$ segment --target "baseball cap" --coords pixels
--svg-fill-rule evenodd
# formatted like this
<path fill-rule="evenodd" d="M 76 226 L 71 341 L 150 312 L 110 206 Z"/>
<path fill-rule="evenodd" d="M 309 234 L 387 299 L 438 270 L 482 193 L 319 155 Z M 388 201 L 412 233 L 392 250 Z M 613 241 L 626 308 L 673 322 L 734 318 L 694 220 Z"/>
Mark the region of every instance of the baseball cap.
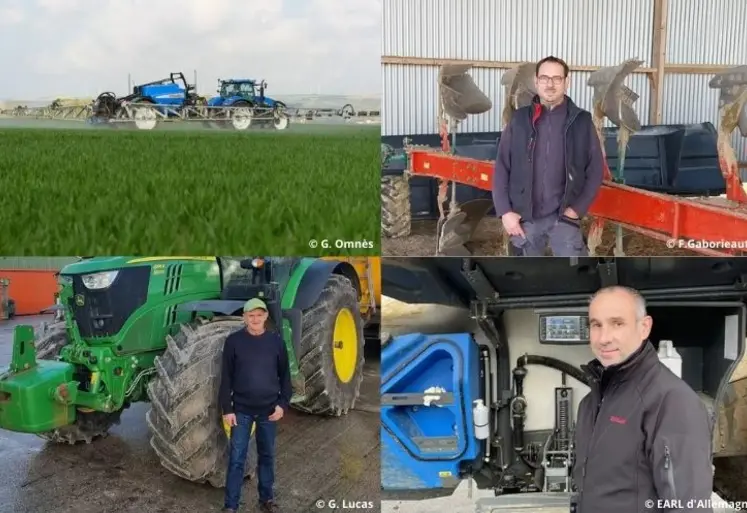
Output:
<path fill-rule="evenodd" d="M 243 311 L 248 312 L 257 309 L 261 309 L 267 311 L 267 307 L 265 302 L 258 298 L 254 298 L 247 301 L 244 305 Z"/>

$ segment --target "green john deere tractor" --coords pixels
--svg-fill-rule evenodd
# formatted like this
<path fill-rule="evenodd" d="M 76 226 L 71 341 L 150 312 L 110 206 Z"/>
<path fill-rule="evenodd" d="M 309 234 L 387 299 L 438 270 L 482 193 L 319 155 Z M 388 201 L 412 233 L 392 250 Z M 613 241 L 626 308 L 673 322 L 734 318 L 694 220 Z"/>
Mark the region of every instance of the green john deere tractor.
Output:
<path fill-rule="evenodd" d="M 224 487 L 228 440 L 217 401 L 224 338 L 242 327 L 241 310 L 247 298 L 263 297 L 270 311 L 270 328 L 282 333 L 289 355 L 293 387 L 292 405 L 305 413 L 343 415 L 353 408 L 361 387 L 364 345 L 360 278 L 352 264 L 341 260 L 300 258 L 176 257 L 93 257 L 71 264 L 61 270 L 58 308 L 62 310 L 62 321 L 53 323 L 36 334 L 31 326 L 22 325 L 15 328 L 11 366 L 0 370 L 0 429 L 35 434 L 55 443 L 92 442 L 118 423 L 122 412 L 133 403 L 143 401 L 151 403 L 146 418 L 150 430 L 152 446 L 164 467 L 187 480 Z M 253 443 L 245 474 L 254 473 L 256 452 Z"/>

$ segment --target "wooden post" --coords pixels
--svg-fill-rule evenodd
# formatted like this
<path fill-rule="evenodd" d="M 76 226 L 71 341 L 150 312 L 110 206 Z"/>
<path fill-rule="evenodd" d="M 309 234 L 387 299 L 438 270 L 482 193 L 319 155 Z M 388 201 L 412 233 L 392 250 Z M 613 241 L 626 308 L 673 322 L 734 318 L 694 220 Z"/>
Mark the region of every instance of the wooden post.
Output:
<path fill-rule="evenodd" d="M 651 85 L 651 92 L 649 110 L 649 124 L 661 124 L 663 117 L 664 82 L 666 58 L 666 46 L 667 42 L 666 31 L 667 20 L 668 0 L 654 0 L 653 33 L 653 41 L 651 63 L 654 72 L 649 76 Z"/>

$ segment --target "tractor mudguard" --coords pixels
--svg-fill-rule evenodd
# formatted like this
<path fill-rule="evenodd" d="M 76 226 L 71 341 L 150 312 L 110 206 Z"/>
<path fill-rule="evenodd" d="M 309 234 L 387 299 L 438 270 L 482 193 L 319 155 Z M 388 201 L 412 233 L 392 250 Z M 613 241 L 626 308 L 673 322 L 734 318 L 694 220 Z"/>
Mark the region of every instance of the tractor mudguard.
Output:
<path fill-rule="evenodd" d="M 226 315 L 240 315 L 245 302 L 236 300 L 208 300 L 204 301 L 195 301 L 177 305 L 177 311 L 194 312 L 211 312 Z M 282 318 L 289 321 L 291 329 L 293 346 L 295 350 L 295 354 L 299 354 L 301 341 L 302 321 L 302 310 L 295 308 L 282 310 Z"/>
<path fill-rule="evenodd" d="M 287 320 L 290 324 L 292 340 L 295 356 L 301 354 L 302 326 L 303 313 L 302 310 L 295 308 L 282 310 L 282 317 Z"/>
<path fill-rule="evenodd" d="M 10 431 L 28 433 L 40 433 L 71 424 L 75 421 L 75 410 L 74 401 L 78 383 L 73 380 L 74 367 L 69 363 L 35 359 L 34 332 L 31 326 L 22 325 L 16 327 L 14 334 L 13 356 L 10 367 L 0 369 L 0 428 Z"/>
<path fill-rule="evenodd" d="M 360 294 L 360 282 L 355 268 L 349 262 L 330 260 L 315 260 L 304 272 L 292 302 L 292 307 L 301 311 L 308 309 L 314 304 L 321 294 L 329 278 L 333 273 L 340 274 L 351 280 L 351 282 Z M 282 302 L 286 304 L 285 297 Z"/>

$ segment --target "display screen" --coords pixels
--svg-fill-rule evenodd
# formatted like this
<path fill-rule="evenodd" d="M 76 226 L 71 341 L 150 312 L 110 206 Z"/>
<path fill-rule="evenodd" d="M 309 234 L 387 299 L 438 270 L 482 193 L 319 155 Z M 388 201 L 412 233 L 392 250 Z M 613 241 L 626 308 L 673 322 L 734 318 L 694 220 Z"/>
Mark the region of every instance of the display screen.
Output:
<path fill-rule="evenodd" d="M 565 342 L 576 343 L 585 343 L 588 339 L 589 334 L 588 317 L 581 315 L 545 315 L 540 317 L 540 341 L 544 343 L 561 343 Z"/>
<path fill-rule="evenodd" d="M 580 319 L 577 317 L 550 317 L 548 320 L 548 338 L 559 340 L 578 340 L 580 337 Z"/>

